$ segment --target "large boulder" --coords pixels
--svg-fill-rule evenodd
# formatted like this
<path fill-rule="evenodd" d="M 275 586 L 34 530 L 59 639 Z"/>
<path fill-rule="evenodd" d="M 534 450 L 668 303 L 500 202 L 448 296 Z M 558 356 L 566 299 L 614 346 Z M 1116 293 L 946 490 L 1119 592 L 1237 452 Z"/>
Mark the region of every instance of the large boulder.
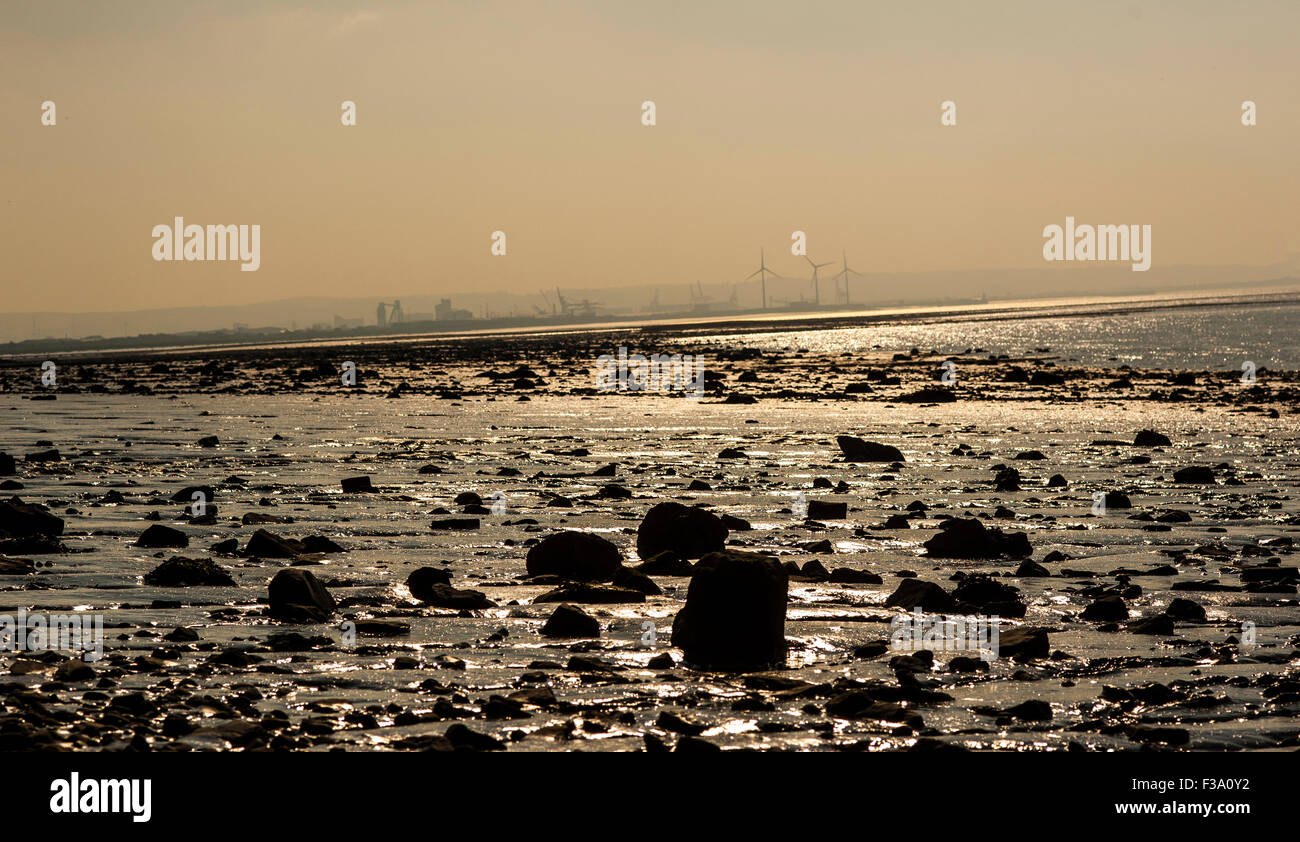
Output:
<path fill-rule="evenodd" d="M 952 518 L 943 522 L 938 533 L 924 543 L 928 556 L 939 558 L 974 559 L 1022 558 L 1032 554 L 1032 549 L 1025 532 L 1005 534 L 999 529 L 987 527 L 977 519 Z"/>
<path fill-rule="evenodd" d="M 11 475 L 16 473 L 16 461 L 12 455 L 4 452 L 0 452 L 0 475 Z"/>
<path fill-rule="evenodd" d="M 649 559 L 666 550 L 671 550 L 684 559 L 700 558 L 706 554 L 723 550 L 729 530 L 719 517 L 703 509 L 674 502 L 665 502 L 656 505 L 646 514 L 638 528 L 637 537 L 637 552 L 642 559 Z"/>
<path fill-rule="evenodd" d="M 575 531 L 564 531 L 545 537 L 530 549 L 526 558 L 527 571 L 530 576 L 553 575 L 568 579 L 590 582 L 607 582 L 612 580 L 622 566 L 623 559 L 617 546 L 600 535 Z"/>
<path fill-rule="evenodd" d="M 273 618 L 296 622 L 320 622 L 326 620 L 334 613 L 336 606 L 334 598 L 310 571 L 298 567 L 280 570 L 269 583 L 270 614 Z"/>
<path fill-rule="evenodd" d="M 460 610 L 474 610 L 495 607 L 495 603 L 487 597 L 483 592 L 470 589 L 459 589 L 449 584 L 431 584 L 421 590 L 418 595 L 413 592 L 421 602 L 434 607 L 446 608 Z"/>
<path fill-rule="evenodd" d="M 839 435 L 836 440 L 847 462 L 901 462 L 905 460 L 901 451 L 894 446 L 867 441 L 853 436 Z"/>
<path fill-rule="evenodd" d="M 784 665 L 786 657 L 785 622 L 788 585 L 787 572 L 774 558 L 754 553 L 725 550 L 707 553 L 694 567 L 685 604 L 673 621 L 671 643 L 682 649 L 688 665 L 709 669 L 734 670 L 757 670 Z"/>
<path fill-rule="evenodd" d="M 451 575 L 448 570 L 427 566 L 423 566 L 411 572 L 406 581 L 406 586 L 414 598 L 428 603 L 436 596 L 432 588 L 437 585 L 450 585 Z"/>
<path fill-rule="evenodd" d="M 38 505 L 24 504 L 16 497 L 7 502 L 0 501 L 0 535 L 15 537 L 41 536 L 54 537 L 61 535 L 64 528 L 64 521 Z"/>

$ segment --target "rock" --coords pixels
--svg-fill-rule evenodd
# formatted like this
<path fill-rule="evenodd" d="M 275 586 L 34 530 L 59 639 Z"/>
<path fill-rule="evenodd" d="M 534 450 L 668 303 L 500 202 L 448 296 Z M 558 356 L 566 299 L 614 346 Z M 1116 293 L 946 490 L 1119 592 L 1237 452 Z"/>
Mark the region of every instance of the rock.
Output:
<path fill-rule="evenodd" d="M 600 633 L 600 623 L 580 608 L 571 604 L 561 604 L 554 611 L 541 630 L 541 634 L 548 637 L 583 638 L 598 637 Z"/>
<path fill-rule="evenodd" d="M 445 737 L 456 750 L 482 751 L 503 750 L 507 747 L 502 741 L 491 736 L 474 731 L 460 723 L 456 723 L 447 728 Z"/>
<path fill-rule="evenodd" d="M 865 441 L 859 438 L 845 435 L 840 435 L 836 440 L 847 462 L 905 462 L 904 456 L 900 450 L 894 446 Z"/>
<path fill-rule="evenodd" d="M 332 596 L 310 571 L 299 568 L 281 569 L 269 583 L 270 614 L 273 618 L 291 621 L 303 621 L 320 622 L 329 618 L 336 610 L 336 602 Z"/>
<path fill-rule="evenodd" d="M 262 529 L 258 529 L 250 537 L 243 552 L 244 556 L 264 558 L 294 558 L 305 553 L 305 549 L 300 542 L 279 536 Z"/>
<path fill-rule="evenodd" d="M 1190 733 L 1187 729 L 1144 725 L 1136 725 L 1129 728 L 1128 735 L 1131 740 L 1139 742 L 1157 742 L 1172 745 L 1184 745 L 1190 741 Z"/>
<path fill-rule="evenodd" d="M 807 504 L 807 518 L 813 520 L 841 520 L 847 518 L 848 505 L 844 502 L 809 500 Z"/>
<path fill-rule="evenodd" d="M 25 456 L 25 461 L 30 462 L 47 462 L 62 461 L 63 458 L 57 449 L 48 449 L 46 450 L 30 453 Z"/>
<path fill-rule="evenodd" d="M 35 572 L 35 565 L 30 559 L 14 558 L 4 556 L 0 556 L 0 575 L 21 575 L 30 574 Z"/>
<path fill-rule="evenodd" d="M 1183 484 L 1215 484 L 1215 475 L 1213 469 L 1205 466 L 1192 466 L 1175 471 L 1173 478 L 1173 482 Z"/>
<path fill-rule="evenodd" d="M 1128 496 L 1120 492 L 1112 491 L 1107 491 L 1104 496 L 1104 506 L 1108 509 L 1125 509 L 1132 508 L 1132 504 Z"/>
<path fill-rule="evenodd" d="M 1174 598 L 1165 611 L 1165 614 L 1175 619 L 1190 622 L 1207 622 L 1207 615 L 1204 607 L 1188 599 L 1182 598 Z"/>
<path fill-rule="evenodd" d="M 692 736 L 697 736 L 707 730 L 707 726 L 696 721 L 687 715 L 670 710 L 662 710 L 656 720 L 656 725 L 667 731 Z"/>
<path fill-rule="evenodd" d="M 458 589 L 448 584 L 432 584 L 421 588 L 421 594 L 417 597 L 422 602 L 434 607 L 464 610 L 475 610 L 495 607 L 495 603 L 479 591 L 468 589 Z"/>
<path fill-rule="evenodd" d="M 623 567 L 618 570 L 612 581 L 614 586 L 638 591 L 647 595 L 661 595 L 663 592 L 651 578 L 643 572 Z"/>
<path fill-rule="evenodd" d="M 346 494 L 363 493 L 376 493 L 377 489 L 372 485 L 370 476 L 357 476 L 341 479 L 341 486 L 342 492 Z"/>
<path fill-rule="evenodd" d="M 219 443 L 219 438 L 214 435 L 212 436 L 207 436 L 200 438 L 197 442 L 197 446 L 204 448 L 212 448 L 217 447 Z"/>
<path fill-rule="evenodd" d="M 1067 487 L 1068 482 L 1064 476 L 1058 473 L 1051 476 L 1046 483 L 1046 487 L 1051 488 Z"/>
<path fill-rule="evenodd" d="M 342 547 L 327 537 L 321 536 L 306 536 L 300 542 L 306 553 L 317 553 L 330 554 L 341 553 L 345 551 Z"/>
<path fill-rule="evenodd" d="M 592 533 L 573 531 L 563 531 L 546 537 L 529 549 L 526 559 L 526 567 L 529 576 L 554 575 L 573 580 L 591 582 L 609 582 L 622 567 L 623 559 L 617 546 L 602 536 Z"/>
<path fill-rule="evenodd" d="M 788 585 L 787 573 L 776 560 L 759 554 L 726 550 L 706 554 L 696 565 L 689 584 L 686 602 L 673 621 L 671 644 L 682 649 L 688 664 L 708 669 L 752 670 L 785 665 L 786 645 L 784 630 Z"/>
<path fill-rule="evenodd" d="M 640 591 L 608 585 L 572 581 L 564 584 L 535 598 L 533 603 L 561 603 L 565 602 L 606 604 L 635 603 L 645 602 L 645 594 Z"/>
<path fill-rule="evenodd" d="M 1167 437 L 1159 433 L 1152 430 L 1141 430 L 1136 435 L 1132 446 L 1139 447 L 1159 447 L 1171 445 L 1171 440 Z"/>
<path fill-rule="evenodd" d="M 1019 577 L 1049 577 L 1052 575 L 1047 568 L 1031 559 L 1025 559 L 1017 569 L 1015 575 Z"/>
<path fill-rule="evenodd" d="M 61 663 L 55 671 L 53 676 L 55 681 L 66 682 L 70 683 L 87 681 L 95 678 L 96 672 L 91 665 L 77 658 L 71 658 Z"/>
<path fill-rule="evenodd" d="M 230 538 L 212 545 L 209 549 L 210 552 L 223 555 L 232 555 L 238 552 L 238 540 L 235 538 Z"/>
<path fill-rule="evenodd" d="M 1158 635 L 1172 635 L 1174 631 L 1173 617 L 1163 614 L 1137 620 L 1127 624 L 1126 629 L 1132 633 Z"/>
<path fill-rule="evenodd" d="M 439 520 L 431 521 L 431 529 L 436 531 L 453 530 L 476 530 L 480 528 L 480 520 L 477 518 L 446 518 Z"/>
<path fill-rule="evenodd" d="M 841 566 L 831 570 L 828 581 L 832 583 L 845 584 L 870 584 L 877 585 L 882 584 L 883 580 L 878 574 Z"/>
<path fill-rule="evenodd" d="M 1021 602 L 1018 589 L 984 574 L 972 574 L 963 578 L 952 593 L 956 612 L 963 614 L 982 614 L 990 616 L 1013 618 L 1024 617 L 1027 607 Z"/>
<path fill-rule="evenodd" d="M 700 558 L 708 553 L 723 550 L 729 530 L 716 515 L 697 507 L 690 507 L 674 502 L 665 502 L 656 505 L 648 511 L 638 528 L 637 537 L 637 554 L 645 560 L 665 550 L 671 550 L 686 559 Z"/>
<path fill-rule="evenodd" d="M 693 568 L 693 564 L 676 553 L 670 550 L 666 550 L 635 566 L 636 570 L 651 575 L 689 576 Z"/>
<path fill-rule="evenodd" d="M 4 452 L 0 452 L 0 475 L 6 476 L 16 474 L 16 462 L 13 456 Z"/>
<path fill-rule="evenodd" d="M 180 556 L 176 556 L 162 563 L 143 577 L 144 584 L 159 587 L 216 586 L 235 586 L 236 583 L 227 571 L 208 559 L 194 559 Z"/>
<path fill-rule="evenodd" d="M 1053 718 L 1050 703 L 1039 699 L 1030 699 L 1004 710 L 1003 713 L 1017 719 L 1029 721 L 1049 721 Z"/>
<path fill-rule="evenodd" d="M 1103 622 L 1116 622 L 1128 619 L 1128 608 L 1120 596 L 1112 594 L 1098 598 L 1085 608 L 1081 615 L 1082 619 Z"/>
<path fill-rule="evenodd" d="M 1005 534 L 998 528 L 988 528 L 975 518 L 951 518 L 941 523 L 939 532 L 924 543 L 928 556 L 940 558 L 975 559 L 995 559 L 1005 557 L 1017 558 L 1028 556 L 1033 552 L 1025 532 Z"/>
<path fill-rule="evenodd" d="M 884 604 L 888 607 L 898 607 L 909 611 L 916 608 L 926 612 L 948 612 L 954 610 L 955 605 L 952 597 L 937 584 L 913 578 L 905 578 L 898 586 Z"/>
<path fill-rule="evenodd" d="M 411 572 L 408 576 L 405 583 L 412 596 L 419 600 L 427 602 L 432 594 L 431 588 L 436 585 L 449 585 L 451 581 L 451 575 L 449 571 L 427 566 L 423 566 Z"/>
<path fill-rule="evenodd" d="M 1046 658 L 1050 653 L 1048 633 L 1046 629 L 1031 627 L 1021 627 L 999 631 L 997 654 L 1001 657 L 1023 659 Z"/>
<path fill-rule="evenodd" d="M 483 501 L 480 495 L 471 491 L 465 491 L 457 495 L 454 499 L 454 503 L 461 506 L 472 505 L 481 506 Z"/>
<path fill-rule="evenodd" d="M 204 485 L 202 486 L 187 486 L 177 491 L 171 496 L 170 501 L 191 504 L 195 501 L 195 494 L 201 495 L 201 499 L 207 503 L 211 503 L 215 498 L 215 491 L 213 487 Z"/>
<path fill-rule="evenodd" d="M 955 402 L 958 398 L 952 391 L 938 387 L 927 387 L 916 391 L 901 395 L 896 399 L 902 403 L 938 403 Z"/>
<path fill-rule="evenodd" d="M 147 548 L 184 548 L 188 546 L 189 540 L 187 535 L 179 530 L 159 524 L 153 524 L 146 529 L 136 541 L 135 546 Z"/>
<path fill-rule="evenodd" d="M 63 534 L 64 520 L 50 513 L 40 506 L 22 503 L 15 497 L 7 502 L 0 501 L 0 534 L 17 538 L 33 536 L 55 537 Z"/>
<path fill-rule="evenodd" d="M 878 528 L 885 529 L 912 529 L 910 520 L 906 515 L 898 514 L 894 514 L 889 516 L 883 524 Z"/>

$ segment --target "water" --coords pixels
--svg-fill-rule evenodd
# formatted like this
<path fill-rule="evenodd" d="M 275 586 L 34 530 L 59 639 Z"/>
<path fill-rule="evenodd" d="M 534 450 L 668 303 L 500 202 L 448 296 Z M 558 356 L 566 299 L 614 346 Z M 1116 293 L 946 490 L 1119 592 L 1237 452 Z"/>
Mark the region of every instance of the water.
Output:
<path fill-rule="evenodd" d="M 1244 361 L 1253 361 L 1258 368 L 1294 370 L 1300 367 L 1300 303 L 1242 306 L 1173 307 L 1134 312 L 1042 317 L 957 317 L 944 321 L 769 333 L 714 334 L 702 338 L 708 342 L 768 349 L 859 352 L 874 349 L 896 350 L 914 347 L 954 354 L 972 348 L 1013 356 L 1034 355 L 1037 349 L 1049 348 L 1052 356 L 1077 364 L 1114 366 L 1122 363 L 1139 368 L 1210 370 L 1240 369 Z"/>

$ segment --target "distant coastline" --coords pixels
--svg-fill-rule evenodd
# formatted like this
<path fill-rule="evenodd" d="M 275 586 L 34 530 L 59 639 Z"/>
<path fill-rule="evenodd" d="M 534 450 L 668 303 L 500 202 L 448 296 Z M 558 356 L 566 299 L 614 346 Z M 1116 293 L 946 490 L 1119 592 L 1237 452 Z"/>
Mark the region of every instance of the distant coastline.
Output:
<path fill-rule="evenodd" d="M 132 337 L 28 340 L 0 345 L 0 359 L 16 361 L 51 355 L 106 358 L 118 356 L 302 347 L 368 346 L 432 342 L 471 338 L 543 336 L 635 329 L 675 332 L 684 335 L 725 332 L 764 332 L 925 323 L 945 320 L 990 321 L 1131 313 L 1173 308 L 1265 306 L 1300 302 L 1300 282 L 1288 286 L 1260 287 L 1244 290 L 1201 290 L 1130 296 L 1102 296 L 1008 300 L 980 303 L 859 309 L 827 309 L 807 311 L 743 311 L 727 314 L 664 317 L 615 316 L 575 319 L 543 318 L 482 320 L 444 323 L 431 322 L 390 326 L 383 330 L 374 326 L 321 333 L 307 330 L 266 332 L 261 335 L 233 336 L 230 330 L 178 334 L 151 334 Z"/>

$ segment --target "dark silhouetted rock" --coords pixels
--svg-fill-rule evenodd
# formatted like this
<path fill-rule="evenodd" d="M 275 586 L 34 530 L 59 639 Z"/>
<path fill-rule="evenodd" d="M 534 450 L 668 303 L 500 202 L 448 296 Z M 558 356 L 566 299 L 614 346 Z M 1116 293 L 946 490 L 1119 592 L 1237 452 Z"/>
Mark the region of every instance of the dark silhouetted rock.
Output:
<path fill-rule="evenodd" d="M 535 598 L 533 603 L 562 603 L 566 602 L 577 603 L 600 604 L 643 603 L 646 596 L 642 591 L 609 585 L 572 581 L 564 584 Z"/>
<path fill-rule="evenodd" d="M 138 538 L 135 546 L 150 548 L 184 548 L 188 546 L 189 539 L 187 535 L 179 530 L 159 524 L 152 524 Z"/>
<path fill-rule="evenodd" d="M 565 531 L 547 536 L 530 548 L 526 558 L 526 566 L 529 576 L 554 575 L 569 579 L 591 582 L 610 582 L 622 566 L 622 556 L 617 546 L 602 536 L 591 533 L 572 531 Z"/>
<path fill-rule="evenodd" d="M 638 528 L 637 537 L 637 551 L 640 558 L 647 559 L 669 549 L 685 559 L 699 558 L 708 553 L 723 549 L 729 530 L 717 516 L 701 508 L 687 506 L 674 502 L 665 502 L 656 505 L 648 511 Z"/>
<path fill-rule="evenodd" d="M 459 589 L 447 584 L 432 584 L 425 587 L 421 587 L 419 596 L 412 592 L 422 602 L 434 607 L 465 610 L 475 610 L 495 607 L 495 603 L 479 591 L 468 589 Z"/>
<path fill-rule="evenodd" d="M 1176 471 L 1173 476 L 1174 483 L 1184 484 L 1215 484 L 1215 478 L 1213 468 L 1202 466 L 1191 466 Z"/>
<path fill-rule="evenodd" d="M 1171 440 L 1163 434 L 1150 430 L 1141 430 L 1136 434 L 1133 445 L 1139 447 L 1159 447 L 1171 445 Z"/>
<path fill-rule="evenodd" d="M 1107 509 L 1125 509 L 1132 508 L 1132 504 L 1128 496 L 1123 493 L 1115 491 L 1110 491 L 1105 493 L 1104 498 L 1104 504 Z"/>
<path fill-rule="evenodd" d="M 807 504 L 807 518 L 814 520 L 840 520 L 847 518 L 848 505 L 844 502 L 809 500 Z"/>
<path fill-rule="evenodd" d="M 1086 620 L 1105 622 L 1116 622 L 1128 619 L 1128 608 L 1120 596 L 1112 594 L 1097 599 L 1084 609 L 1080 616 Z"/>
<path fill-rule="evenodd" d="M 294 558 L 305 553 L 305 549 L 301 543 L 295 540 L 275 535 L 263 529 L 258 529 L 250 537 L 244 550 L 244 555 L 252 557 L 267 558 Z"/>
<path fill-rule="evenodd" d="M 451 575 L 448 570 L 424 566 L 411 572 L 408 576 L 406 582 L 407 588 L 416 599 L 427 602 L 432 595 L 431 588 L 436 585 L 449 585 L 451 581 Z"/>
<path fill-rule="evenodd" d="M 477 518 L 444 518 L 444 519 L 432 521 L 431 525 L 431 529 L 436 531 L 455 530 L 476 530 L 480 528 L 480 520 Z"/>
<path fill-rule="evenodd" d="M 326 620 L 334 613 L 336 606 L 334 598 L 311 572 L 298 567 L 280 570 L 269 583 L 270 611 L 272 617 L 293 622 L 309 621 L 318 622 Z"/>
<path fill-rule="evenodd" d="M 953 591 L 952 596 L 958 613 L 967 614 L 979 613 L 990 616 L 1013 618 L 1024 617 L 1027 608 L 1020 599 L 1019 592 L 1015 587 L 983 574 L 973 574 L 964 577 Z"/>
<path fill-rule="evenodd" d="M 695 566 L 684 605 L 673 621 L 671 643 L 683 650 L 688 665 L 709 669 L 752 670 L 785 665 L 786 643 L 784 631 L 789 576 L 776 560 L 759 554 L 727 550 L 708 553 Z"/>
<path fill-rule="evenodd" d="M 671 550 L 665 550 L 635 566 L 636 570 L 651 575 L 689 576 L 694 565 Z"/>
<path fill-rule="evenodd" d="M 1048 630 L 1032 627 L 1022 627 L 999 631 L 998 652 L 1000 657 L 1020 659 L 1047 658 L 1050 653 Z"/>
<path fill-rule="evenodd" d="M 839 435 L 836 440 L 847 462 L 900 462 L 905 461 L 904 456 L 900 450 L 894 446 L 871 442 L 855 437 L 844 435 Z"/>
<path fill-rule="evenodd" d="M 6 476 L 16 474 L 16 462 L 13 456 L 7 453 L 0 452 L 0 476 Z"/>
<path fill-rule="evenodd" d="M 1165 613 L 1172 618 L 1189 622 L 1207 622 L 1207 615 L 1204 607 L 1188 599 L 1182 598 L 1175 598 L 1166 608 Z"/>
<path fill-rule="evenodd" d="M 63 534 L 64 520 L 38 506 L 23 503 L 16 497 L 7 502 L 0 501 L 0 534 L 17 538 L 33 536 L 55 537 Z"/>
<path fill-rule="evenodd" d="M 896 399 L 902 403 L 937 403 L 956 402 L 957 396 L 950 390 L 938 387 L 928 387 L 901 395 Z"/>
<path fill-rule="evenodd" d="M 576 637 L 598 637 L 600 633 L 600 625 L 597 620 L 575 605 L 561 604 L 554 611 L 541 630 L 542 636 L 571 638 Z"/>
<path fill-rule="evenodd" d="M 1025 533 L 1004 534 L 1001 529 L 988 527 L 975 518 L 952 518 L 941 523 L 939 532 L 924 543 L 928 556 L 940 558 L 975 559 L 1019 558 L 1031 555 L 1032 549 Z"/>
<path fill-rule="evenodd" d="M 955 606 L 952 597 L 937 584 L 912 578 L 905 578 L 885 602 L 887 607 L 898 607 L 908 610 L 918 608 L 926 612 L 951 612 Z"/>
<path fill-rule="evenodd" d="M 1018 568 L 1015 575 L 1021 577 L 1050 577 L 1051 573 L 1047 568 L 1031 559 L 1025 559 Z"/>
<path fill-rule="evenodd" d="M 159 587 L 211 586 L 235 586 L 235 582 L 228 572 L 210 560 L 177 556 L 165 561 L 143 577 L 144 584 Z"/>
<path fill-rule="evenodd" d="M 358 476 L 341 479 L 341 489 L 344 494 L 364 493 L 374 493 L 378 490 L 373 487 L 370 476 Z"/>
<path fill-rule="evenodd" d="M 23 575 L 30 574 L 35 572 L 35 565 L 30 559 L 14 558 L 4 556 L 0 556 L 0 575 Z"/>

